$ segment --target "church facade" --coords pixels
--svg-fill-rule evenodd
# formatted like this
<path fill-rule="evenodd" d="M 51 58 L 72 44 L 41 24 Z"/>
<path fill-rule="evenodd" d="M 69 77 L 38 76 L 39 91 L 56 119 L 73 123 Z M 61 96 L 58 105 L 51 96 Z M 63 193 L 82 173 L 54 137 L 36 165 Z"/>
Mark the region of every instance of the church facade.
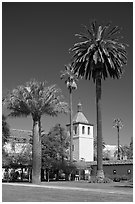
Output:
<path fill-rule="evenodd" d="M 72 147 L 73 153 L 73 160 L 77 161 L 81 161 L 82 160 L 87 162 L 95 160 L 94 159 L 94 142 L 93 131 L 94 125 L 90 124 L 89 122 L 86 118 L 82 111 L 82 105 L 80 102 L 77 107 L 77 112 L 74 117 L 73 120 L 73 149 Z M 67 128 L 68 134 L 70 131 L 70 126 L 68 123 Z"/>

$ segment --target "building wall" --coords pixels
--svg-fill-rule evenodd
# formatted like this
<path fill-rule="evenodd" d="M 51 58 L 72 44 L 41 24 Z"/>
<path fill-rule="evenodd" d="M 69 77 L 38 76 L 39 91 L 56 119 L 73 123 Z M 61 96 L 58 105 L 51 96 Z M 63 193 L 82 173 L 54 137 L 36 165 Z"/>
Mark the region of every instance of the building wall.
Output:
<path fill-rule="evenodd" d="M 112 178 L 118 177 L 125 176 L 129 179 L 133 178 L 133 164 L 121 164 L 105 165 L 104 163 L 103 168 L 105 176 Z M 91 176 L 96 176 L 97 168 L 97 166 L 96 165 L 92 165 L 91 168 L 92 168 L 91 172 Z M 129 172 L 130 169 L 130 174 Z M 115 174 L 114 172 L 115 170 Z"/>
<path fill-rule="evenodd" d="M 94 147 L 93 129 L 93 125 L 85 124 L 81 123 L 77 123 L 73 125 L 73 150 L 73 159 L 78 160 L 76 161 L 82 160 L 82 158 L 86 161 L 93 161 L 94 159 Z M 70 136 L 70 125 L 68 125 L 67 128 L 68 135 Z M 84 132 L 83 134 L 82 129 L 84 126 Z M 89 129 L 89 135 L 88 132 L 88 127 Z"/>
<path fill-rule="evenodd" d="M 93 139 L 93 126 L 88 125 L 84 124 L 79 124 L 79 136 L 81 137 L 85 137 Z M 85 127 L 85 131 L 83 135 L 82 130 L 83 125 Z M 90 133 L 88 136 L 88 126 L 90 129 Z"/>
<path fill-rule="evenodd" d="M 80 149 L 79 154 L 79 159 L 80 161 L 83 157 L 85 160 L 86 161 L 93 161 L 94 156 L 93 153 L 93 147 L 94 149 L 93 144 L 93 126 L 81 124 L 79 124 L 79 146 L 80 144 L 79 149 Z M 82 131 L 82 129 L 84 125 L 85 130 L 84 131 L 84 135 Z M 90 130 L 89 135 L 88 132 L 88 127 Z"/>
<path fill-rule="evenodd" d="M 80 161 L 83 157 L 87 163 L 87 161 L 93 161 L 93 139 L 91 138 L 84 137 L 80 137 L 79 140 L 79 146 L 80 144 L 79 149 L 80 149 L 79 154 L 79 159 Z"/>
<path fill-rule="evenodd" d="M 73 142 L 74 147 L 73 152 L 73 159 L 77 160 L 78 162 L 79 158 L 79 137 L 77 136 L 78 137 L 74 137 Z"/>
<path fill-rule="evenodd" d="M 77 153 L 79 154 L 78 157 L 79 160 L 84 159 L 86 161 L 93 161 L 93 156 L 94 158 L 93 153 L 93 126 L 88 125 L 84 124 L 79 124 L 78 127 L 78 131 L 77 133 L 79 134 L 78 143 L 79 147 L 78 148 L 79 151 Z M 84 132 L 83 134 L 82 130 L 84 126 Z M 89 135 L 88 132 L 88 126 L 89 128 Z M 74 138 L 73 139 L 74 141 Z"/>

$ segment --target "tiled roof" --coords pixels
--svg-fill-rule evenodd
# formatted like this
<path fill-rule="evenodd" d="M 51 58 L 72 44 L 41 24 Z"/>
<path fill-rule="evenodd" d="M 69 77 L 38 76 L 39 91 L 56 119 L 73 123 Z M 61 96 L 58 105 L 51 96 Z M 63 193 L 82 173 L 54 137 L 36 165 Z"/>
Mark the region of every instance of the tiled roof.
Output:
<path fill-rule="evenodd" d="M 11 129 L 10 132 L 10 137 L 11 141 L 12 139 L 17 141 L 24 140 L 24 142 L 27 141 L 29 141 L 30 137 L 30 136 L 32 133 L 32 131 L 26 130 L 15 129 Z"/>
<path fill-rule="evenodd" d="M 126 164 L 133 164 L 133 160 L 131 159 L 127 159 L 129 160 L 109 160 L 103 161 L 103 165 L 113 165 Z M 97 161 L 92 161 L 94 162 L 87 162 L 87 165 L 91 165 L 89 166 L 93 165 L 97 165 Z"/>
<path fill-rule="evenodd" d="M 73 123 L 84 123 L 88 124 L 89 122 L 88 121 L 82 112 L 82 105 L 80 102 L 77 107 L 77 112 L 73 119 Z"/>
<path fill-rule="evenodd" d="M 90 123 L 88 121 L 82 112 L 78 112 L 78 114 L 77 112 L 73 119 L 73 123 L 79 123 L 77 122 L 82 123 L 88 123 L 86 124 Z"/>

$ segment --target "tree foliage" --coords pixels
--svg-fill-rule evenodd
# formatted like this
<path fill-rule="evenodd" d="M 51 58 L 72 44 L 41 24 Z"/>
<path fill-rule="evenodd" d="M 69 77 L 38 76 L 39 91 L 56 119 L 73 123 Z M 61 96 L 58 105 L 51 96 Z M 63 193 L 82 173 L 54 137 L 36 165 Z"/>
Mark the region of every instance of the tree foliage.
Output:
<path fill-rule="evenodd" d="M 129 153 L 130 151 L 129 155 L 129 158 L 133 159 L 133 137 L 131 137 L 131 140 L 129 148 L 130 149 Z"/>
<path fill-rule="evenodd" d="M 9 115 L 15 117 L 26 116 L 31 115 L 33 120 L 33 135 L 32 156 L 32 182 L 37 184 L 40 183 L 41 165 L 41 116 L 44 114 L 51 116 L 56 116 L 60 113 L 64 113 L 68 112 L 68 107 L 67 103 L 62 101 L 63 96 L 62 98 L 61 90 L 56 87 L 56 85 L 47 86 L 45 82 L 39 82 L 35 80 L 31 80 L 24 85 L 19 86 L 15 89 L 12 90 L 5 99 L 4 102 L 7 106 L 7 107 L 10 111 Z"/>
<path fill-rule="evenodd" d="M 10 135 L 10 130 L 9 125 L 6 120 L 7 119 L 5 115 L 2 114 L 2 145 L 6 144 L 4 143 L 7 142 Z"/>
<path fill-rule="evenodd" d="M 76 34 L 76 35 L 80 40 L 79 42 L 74 44 L 73 48 L 70 49 L 71 53 L 73 53 L 72 60 L 73 60 L 74 72 L 78 74 L 78 75 L 90 80 L 92 76 L 94 83 L 97 76 L 97 72 L 101 72 L 101 78 L 105 79 L 109 76 L 108 75 L 112 78 L 120 78 L 124 70 L 124 68 L 123 68 L 127 63 L 127 53 L 126 49 L 127 45 L 124 43 L 120 42 L 121 38 L 120 31 L 122 30 L 117 26 L 112 27 L 110 23 L 109 23 L 105 25 L 98 24 L 96 21 L 92 21 L 89 26 L 84 26 L 85 31 L 84 33 Z"/>
<path fill-rule="evenodd" d="M 123 123 L 121 119 L 117 118 L 118 119 L 114 119 L 113 123 L 113 127 L 116 128 L 122 129 L 121 128 L 123 127 Z"/>
<path fill-rule="evenodd" d="M 59 169 L 62 164 L 66 159 L 67 161 L 68 156 L 69 140 L 69 138 L 67 138 L 67 134 L 64 129 L 65 128 L 62 128 L 60 124 L 58 124 L 54 127 L 53 127 L 47 135 L 43 135 L 42 138 L 42 167 L 45 168 L 51 169 L 53 166 L 53 168 L 57 168 Z"/>
<path fill-rule="evenodd" d="M 72 65 L 70 63 L 69 65 L 65 65 L 65 70 L 63 71 L 61 71 L 61 77 L 60 75 L 61 79 L 64 79 L 68 89 L 70 90 L 75 89 L 77 89 L 77 83 L 76 83 L 78 80 L 78 78 L 76 74 L 74 74 L 74 70 Z"/>
<path fill-rule="evenodd" d="M 31 165 L 32 163 L 32 146 L 29 144 L 21 144 L 20 148 L 18 149 L 21 151 L 17 152 L 14 150 L 10 151 L 12 152 L 6 153 L 5 158 L 4 156 L 2 163 L 3 161 L 3 167 L 4 165 L 8 166 L 12 166 L 25 165 Z"/>
<path fill-rule="evenodd" d="M 72 163 L 73 159 L 73 153 L 72 149 L 73 143 L 73 122 L 72 124 L 73 117 L 72 119 L 73 115 L 72 117 L 73 113 L 72 106 L 72 91 L 77 89 L 77 83 L 76 83 L 78 79 L 76 74 L 74 74 L 74 70 L 72 65 L 70 64 L 66 66 L 65 65 L 65 70 L 63 71 L 61 71 L 61 79 L 64 79 L 66 84 L 69 91 L 69 95 L 70 109 L 70 160 Z"/>
<path fill-rule="evenodd" d="M 68 107 L 66 103 L 62 101 L 63 96 L 61 94 L 61 90 L 56 87 L 56 85 L 47 86 L 47 82 L 39 82 L 35 80 L 31 80 L 24 85 L 19 86 L 10 93 L 5 100 L 6 100 L 7 107 L 11 112 L 10 111 L 10 116 L 26 116 L 31 115 L 33 119 L 38 119 L 44 114 L 51 116 L 57 116 L 58 114 L 59 113 L 68 111 Z"/>
<path fill-rule="evenodd" d="M 116 78 L 119 79 L 123 75 L 124 67 L 127 63 L 127 56 L 126 45 L 120 41 L 121 37 L 120 33 L 120 29 L 118 26 L 112 27 L 110 23 L 104 25 L 99 24 L 95 21 L 90 23 L 89 27 L 84 26 L 86 32 L 75 35 L 79 38 L 79 42 L 75 43 L 73 47 L 70 50 L 72 54 L 72 64 L 74 72 L 79 77 L 84 77 L 89 80 L 92 78 L 94 83 L 96 82 L 96 96 L 97 118 L 97 173 L 97 177 L 104 179 L 103 165 L 102 162 L 102 125 L 101 102 L 101 98 L 102 88 L 101 84 L 102 79 L 106 79 L 109 76 L 114 79 Z"/>
<path fill-rule="evenodd" d="M 128 159 L 133 159 L 133 152 L 132 139 L 131 140 L 130 145 L 120 145 L 120 158 L 123 159 L 126 157 Z M 118 154 L 118 150 L 117 149 L 114 153 L 115 158 Z"/>

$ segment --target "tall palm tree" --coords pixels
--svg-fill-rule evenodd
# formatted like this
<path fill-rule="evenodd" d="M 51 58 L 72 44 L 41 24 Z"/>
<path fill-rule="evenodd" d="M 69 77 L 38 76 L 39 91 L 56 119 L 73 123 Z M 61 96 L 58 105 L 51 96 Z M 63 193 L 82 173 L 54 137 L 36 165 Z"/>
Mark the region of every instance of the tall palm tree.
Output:
<path fill-rule="evenodd" d="M 41 116 L 44 114 L 51 116 L 57 116 L 59 112 L 60 113 L 63 112 L 67 112 L 68 108 L 67 107 L 67 103 L 61 101 L 60 89 L 56 88 L 56 85 L 47 86 L 45 82 L 40 82 L 33 80 L 28 82 L 25 85 L 19 86 L 10 93 L 9 94 L 6 99 L 7 108 L 11 111 L 10 116 L 18 117 L 31 115 L 33 122 L 33 135 L 32 156 L 32 182 L 38 184 L 41 180 L 40 175 L 41 177 Z"/>
<path fill-rule="evenodd" d="M 70 111 L 70 161 L 72 164 L 73 160 L 73 153 L 72 149 L 73 143 L 73 125 L 72 116 L 73 118 L 72 114 L 73 116 L 72 103 L 72 91 L 76 89 L 77 89 L 77 85 L 76 83 L 78 79 L 77 80 L 77 75 L 75 75 L 73 71 L 73 66 L 72 68 L 71 64 L 67 65 L 65 65 L 65 71 L 61 71 L 61 73 L 62 73 L 60 77 L 62 78 L 60 79 L 65 79 L 65 82 L 69 91 L 69 95 Z"/>
<path fill-rule="evenodd" d="M 120 36 L 117 34 L 121 31 L 118 26 L 113 27 L 109 24 L 105 25 L 100 25 L 94 20 L 89 27 L 84 26 L 86 33 L 76 34 L 81 40 L 73 46 L 70 50 L 73 55 L 72 57 L 72 61 L 74 68 L 74 73 L 76 73 L 80 76 L 84 77 L 90 81 L 91 77 L 96 85 L 96 96 L 97 118 L 97 157 L 97 178 L 103 178 L 104 176 L 102 161 L 102 129 L 101 106 L 101 83 L 102 79 L 107 79 L 108 75 L 112 78 L 120 78 L 123 72 L 123 67 L 127 62 L 127 57 L 126 46 L 124 43 L 120 43 Z"/>
<path fill-rule="evenodd" d="M 113 127 L 117 128 L 118 136 L 118 149 L 117 154 L 118 152 L 117 156 L 117 159 L 120 160 L 120 152 L 122 152 L 122 148 L 120 148 L 120 143 L 119 139 L 120 141 L 119 136 L 119 131 L 123 126 L 122 120 L 118 118 L 116 119 L 114 119 L 113 123 Z"/>
<path fill-rule="evenodd" d="M 97 138 L 98 137 L 94 138 L 94 160 L 97 160 Z M 105 143 L 103 139 L 102 141 L 102 149 L 104 149 L 106 144 Z"/>

